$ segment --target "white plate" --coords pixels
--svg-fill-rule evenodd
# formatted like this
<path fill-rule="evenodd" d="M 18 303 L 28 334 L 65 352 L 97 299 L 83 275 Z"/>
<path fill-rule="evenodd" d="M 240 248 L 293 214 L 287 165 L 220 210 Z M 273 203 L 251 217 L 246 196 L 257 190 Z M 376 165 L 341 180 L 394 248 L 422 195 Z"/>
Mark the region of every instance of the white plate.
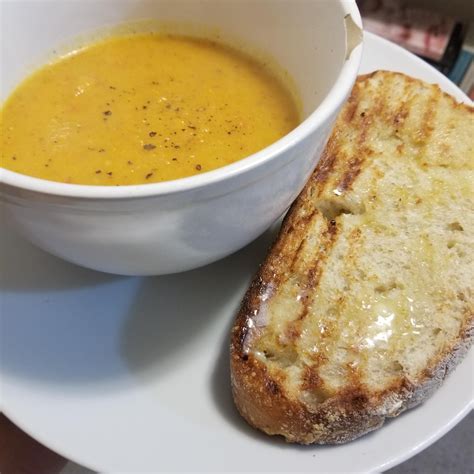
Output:
<path fill-rule="evenodd" d="M 472 404 L 473 357 L 472 353 L 429 401 L 386 425 L 383 429 L 349 444 L 337 447 L 298 447 L 262 435 L 247 426 L 236 413 L 230 396 L 227 349 L 229 329 L 245 289 L 272 237 L 270 232 L 239 253 L 214 265 L 185 274 L 155 278 L 121 278 L 88 271 L 59 260 L 36 249 L 4 229 L 2 233 L 1 318 L 1 357 L 2 409 L 14 422 L 41 442 L 74 461 L 99 471 L 116 472 L 185 471 L 378 472 L 401 462 L 429 445 L 451 428 L 467 414 Z M 421 61 L 398 47 L 367 33 L 362 72 L 383 68 L 401 71 L 439 85 L 462 100 L 463 94 L 443 76 Z"/>

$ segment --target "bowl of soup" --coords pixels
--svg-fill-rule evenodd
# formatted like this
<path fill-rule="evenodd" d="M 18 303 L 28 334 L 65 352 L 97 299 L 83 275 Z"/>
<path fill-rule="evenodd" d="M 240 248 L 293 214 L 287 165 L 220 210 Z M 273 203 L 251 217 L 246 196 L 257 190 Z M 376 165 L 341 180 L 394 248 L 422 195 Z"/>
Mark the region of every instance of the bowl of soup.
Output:
<path fill-rule="evenodd" d="M 1 195 L 6 218 L 20 234 L 46 251 L 74 263 L 97 270 L 126 275 L 157 275 L 189 270 L 212 262 L 239 250 L 266 230 L 288 207 L 301 190 L 320 157 L 335 118 L 355 81 L 361 57 L 361 21 L 355 2 L 326 0 L 180 0 L 75 2 L 56 0 L 30 3 L 10 2 L 3 6 L 5 44 L 1 57 L 2 104 L 0 120 L 1 147 Z"/>

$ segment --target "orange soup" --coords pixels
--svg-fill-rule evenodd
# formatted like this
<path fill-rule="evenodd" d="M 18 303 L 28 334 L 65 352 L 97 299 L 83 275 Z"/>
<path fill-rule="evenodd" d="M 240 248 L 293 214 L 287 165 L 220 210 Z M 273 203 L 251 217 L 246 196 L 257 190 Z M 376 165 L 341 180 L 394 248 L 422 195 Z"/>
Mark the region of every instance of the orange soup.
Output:
<path fill-rule="evenodd" d="M 258 61 L 228 46 L 208 40 L 152 33 L 111 37 L 67 55 L 56 62 L 47 65 L 25 80 L 8 99 L 1 110 L 0 129 L 2 138 L 1 167 L 20 173 L 58 182 L 94 185 L 125 185 L 151 183 L 191 176 L 230 164 L 264 148 L 282 137 L 299 124 L 299 112 L 294 96 L 275 74 Z"/>

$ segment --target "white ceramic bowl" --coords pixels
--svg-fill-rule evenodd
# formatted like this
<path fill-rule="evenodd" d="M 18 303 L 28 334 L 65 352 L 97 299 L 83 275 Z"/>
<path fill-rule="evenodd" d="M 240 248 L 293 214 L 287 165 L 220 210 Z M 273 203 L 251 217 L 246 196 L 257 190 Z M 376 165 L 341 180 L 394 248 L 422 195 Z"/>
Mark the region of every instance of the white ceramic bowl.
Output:
<path fill-rule="evenodd" d="M 210 263 L 240 249 L 258 236 L 285 211 L 300 191 L 318 160 L 337 114 L 355 81 L 361 57 L 360 33 L 361 19 L 354 1 L 323 0 L 98 0 L 91 2 L 61 0 L 26 2 L 18 0 L 3 3 L 2 35 L 9 40 L 2 43 L 1 62 L 2 99 L 50 51 L 80 35 L 115 24 L 147 18 L 217 28 L 227 37 L 236 39 L 270 55 L 291 74 L 301 95 L 305 121 L 282 139 L 254 155 L 228 166 L 196 176 L 168 182 L 135 186 L 107 187 L 65 184 L 35 178 L 1 169 L 2 200 L 7 216 L 19 233 L 46 251 L 80 265 L 101 271 L 129 275 L 152 275 L 184 271 Z"/>

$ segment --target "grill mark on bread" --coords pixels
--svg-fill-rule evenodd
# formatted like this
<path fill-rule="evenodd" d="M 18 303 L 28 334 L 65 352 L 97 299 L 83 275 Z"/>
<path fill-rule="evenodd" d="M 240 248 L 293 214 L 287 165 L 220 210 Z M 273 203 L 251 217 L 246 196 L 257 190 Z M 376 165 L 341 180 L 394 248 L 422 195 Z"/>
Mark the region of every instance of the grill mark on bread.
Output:
<path fill-rule="evenodd" d="M 426 147 L 426 145 L 434 130 L 434 121 L 436 116 L 437 110 L 437 106 L 440 99 L 440 94 L 436 90 L 431 93 L 431 98 L 426 104 L 426 109 L 423 115 L 421 134 L 421 138 L 423 139 L 423 143 Z"/>
<path fill-rule="evenodd" d="M 330 254 L 338 233 L 338 228 L 335 220 L 332 220 L 327 223 L 327 230 L 322 234 L 323 250 L 316 255 L 314 264 L 308 269 L 305 287 L 306 292 L 311 289 L 313 296 L 315 293 L 321 277 L 325 262 Z M 307 293 L 302 300 L 303 308 L 297 320 L 300 321 L 300 325 L 299 329 L 301 329 L 301 323 L 307 316 L 309 312 L 309 308 L 312 303 L 314 298 L 311 298 Z"/>
<path fill-rule="evenodd" d="M 325 183 L 328 177 L 332 172 L 334 168 L 336 161 L 337 154 L 332 152 L 332 144 L 330 139 L 327 149 L 324 153 L 320 161 L 317 171 L 312 179 L 316 183 Z M 317 188 L 317 195 L 320 195 L 323 191 L 324 188 L 321 186 Z"/>
<path fill-rule="evenodd" d="M 409 114 L 409 111 L 407 107 L 406 108 L 406 103 L 402 103 L 401 107 L 400 108 L 396 113 L 394 117 L 393 122 L 394 124 L 397 128 L 396 132 L 400 131 L 400 127 L 403 127 L 405 121 Z"/>
<path fill-rule="evenodd" d="M 294 345 L 299 337 L 301 333 L 301 325 L 302 315 L 300 315 L 300 316 L 296 321 L 292 321 L 288 323 L 284 331 L 285 339 L 285 345 Z"/>
<path fill-rule="evenodd" d="M 323 402 L 332 395 L 325 384 L 324 380 L 318 375 L 318 366 L 314 365 L 306 365 L 303 370 L 302 376 L 302 380 L 300 385 L 300 389 L 303 394 L 308 394 L 310 398 L 305 401 L 311 410 L 311 405 L 315 403 L 318 404 Z"/>
<path fill-rule="evenodd" d="M 318 286 L 322 274 L 322 270 L 334 243 L 336 239 L 338 231 L 337 225 L 335 220 L 328 221 L 327 229 L 323 234 L 324 250 L 317 253 L 314 257 L 312 266 L 307 271 L 306 276 L 306 280 L 301 297 L 302 310 L 296 319 L 288 323 L 284 330 L 284 335 L 285 345 L 294 344 L 301 335 L 302 323 L 309 313 L 309 309 L 314 299 L 309 294 L 314 295 Z M 303 238 L 298 248 L 298 254 L 300 254 L 305 241 Z M 293 267 L 297 261 L 296 254 L 291 265 Z"/>
<path fill-rule="evenodd" d="M 350 97 L 346 105 L 345 111 L 343 113 L 343 120 L 344 120 L 349 123 L 354 119 L 357 110 L 359 105 L 358 94 L 358 90 L 356 89 L 358 88 L 354 89 L 353 93 Z"/>
<path fill-rule="evenodd" d="M 265 385 L 267 389 L 270 393 L 272 395 L 277 395 L 280 391 L 278 383 L 277 383 L 273 380 L 269 378 L 266 381 Z"/>
<path fill-rule="evenodd" d="M 350 303 L 346 297 L 344 290 L 339 296 L 335 304 L 339 309 L 339 313 L 346 316 L 338 319 L 338 324 L 332 323 L 329 328 L 331 340 L 335 343 L 327 350 L 331 351 L 334 345 L 340 340 L 341 334 L 348 322 L 347 323 L 348 314 L 351 314 L 346 309 Z M 357 257 L 360 250 L 360 242 L 362 235 L 360 228 L 354 228 L 348 236 L 349 248 L 344 258 L 353 262 L 353 266 L 357 266 Z M 354 372 L 359 375 L 362 368 L 359 364 L 359 368 Z M 351 380 L 353 386 L 357 379 L 358 378 Z M 345 280 L 349 279 L 349 275 L 344 275 Z M 362 361 L 360 363 L 362 366 Z M 360 383 L 360 378 L 358 380 Z"/>
<path fill-rule="evenodd" d="M 305 391 L 308 390 L 315 390 L 320 388 L 324 385 L 324 381 L 319 375 L 314 365 L 307 365 L 303 370 L 302 378 L 301 389 Z"/>
<path fill-rule="evenodd" d="M 332 220 L 327 223 L 327 229 L 323 234 L 323 250 L 317 253 L 313 258 L 314 263 L 308 270 L 306 274 L 306 282 L 303 289 L 303 295 L 300 295 L 302 307 L 301 312 L 295 320 L 288 322 L 284 330 L 284 335 L 285 345 L 291 344 L 295 344 L 301 333 L 303 320 L 308 316 L 310 307 L 314 299 L 311 295 L 315 294 L 321 277 L 325 261 L 327 260 L 337 236 L 338 230 L 336 220 Z M 304 238 L 298 248 L 298 253 L 300 253 L 304 242 Z M 292 263 L 292 268 L 296 261 L 296 257 Z"/>
<path fill-rule="evenodd" d="M 302 239 L 294 255 L 290 265 L 290 271 L 292 271 L 294 270 L 294 266 L 298 259 L 299 259 L 300 253 L 306 241 L 306 239 Z"/>
<path fill-rule="evenodd" d="M 354 157 L 350 159 L 345 167 L 345 171 L 337 184 L 337 189 L 341 192 L 349 190 L 359 175 L 366 159 L 373 155 L 373 150 L 366 144 L 367 138 L 373 119 L 373 115 L 379 115 L 383 113 L 384 104 L 384 100 L 379 100 L 374 111 L 363 111 L 358 114 L 357 121 L 358 130 L 357 145 Z M 351 95 L 352 104 L 350 108 L 350 113 L 344 115 L 344 119 L 350 127 L 350 122 L 354 120 L 354 117 L 360 105 L 359 95 L 357 86 L 354 88 L 355 93 Z M 335 144 L 333 154 L 340 152 Z"/>
<path fill-rule="evenodd" d="M 365 160 L 361 157 L 357 157 L 352 160 L 348 163 L 347 171 L 342 177 L 337 186 L 337 189 L 342 192 L 343 191 L 347 191 L 360 173 L 362 168 L 362 166 Z"/>

